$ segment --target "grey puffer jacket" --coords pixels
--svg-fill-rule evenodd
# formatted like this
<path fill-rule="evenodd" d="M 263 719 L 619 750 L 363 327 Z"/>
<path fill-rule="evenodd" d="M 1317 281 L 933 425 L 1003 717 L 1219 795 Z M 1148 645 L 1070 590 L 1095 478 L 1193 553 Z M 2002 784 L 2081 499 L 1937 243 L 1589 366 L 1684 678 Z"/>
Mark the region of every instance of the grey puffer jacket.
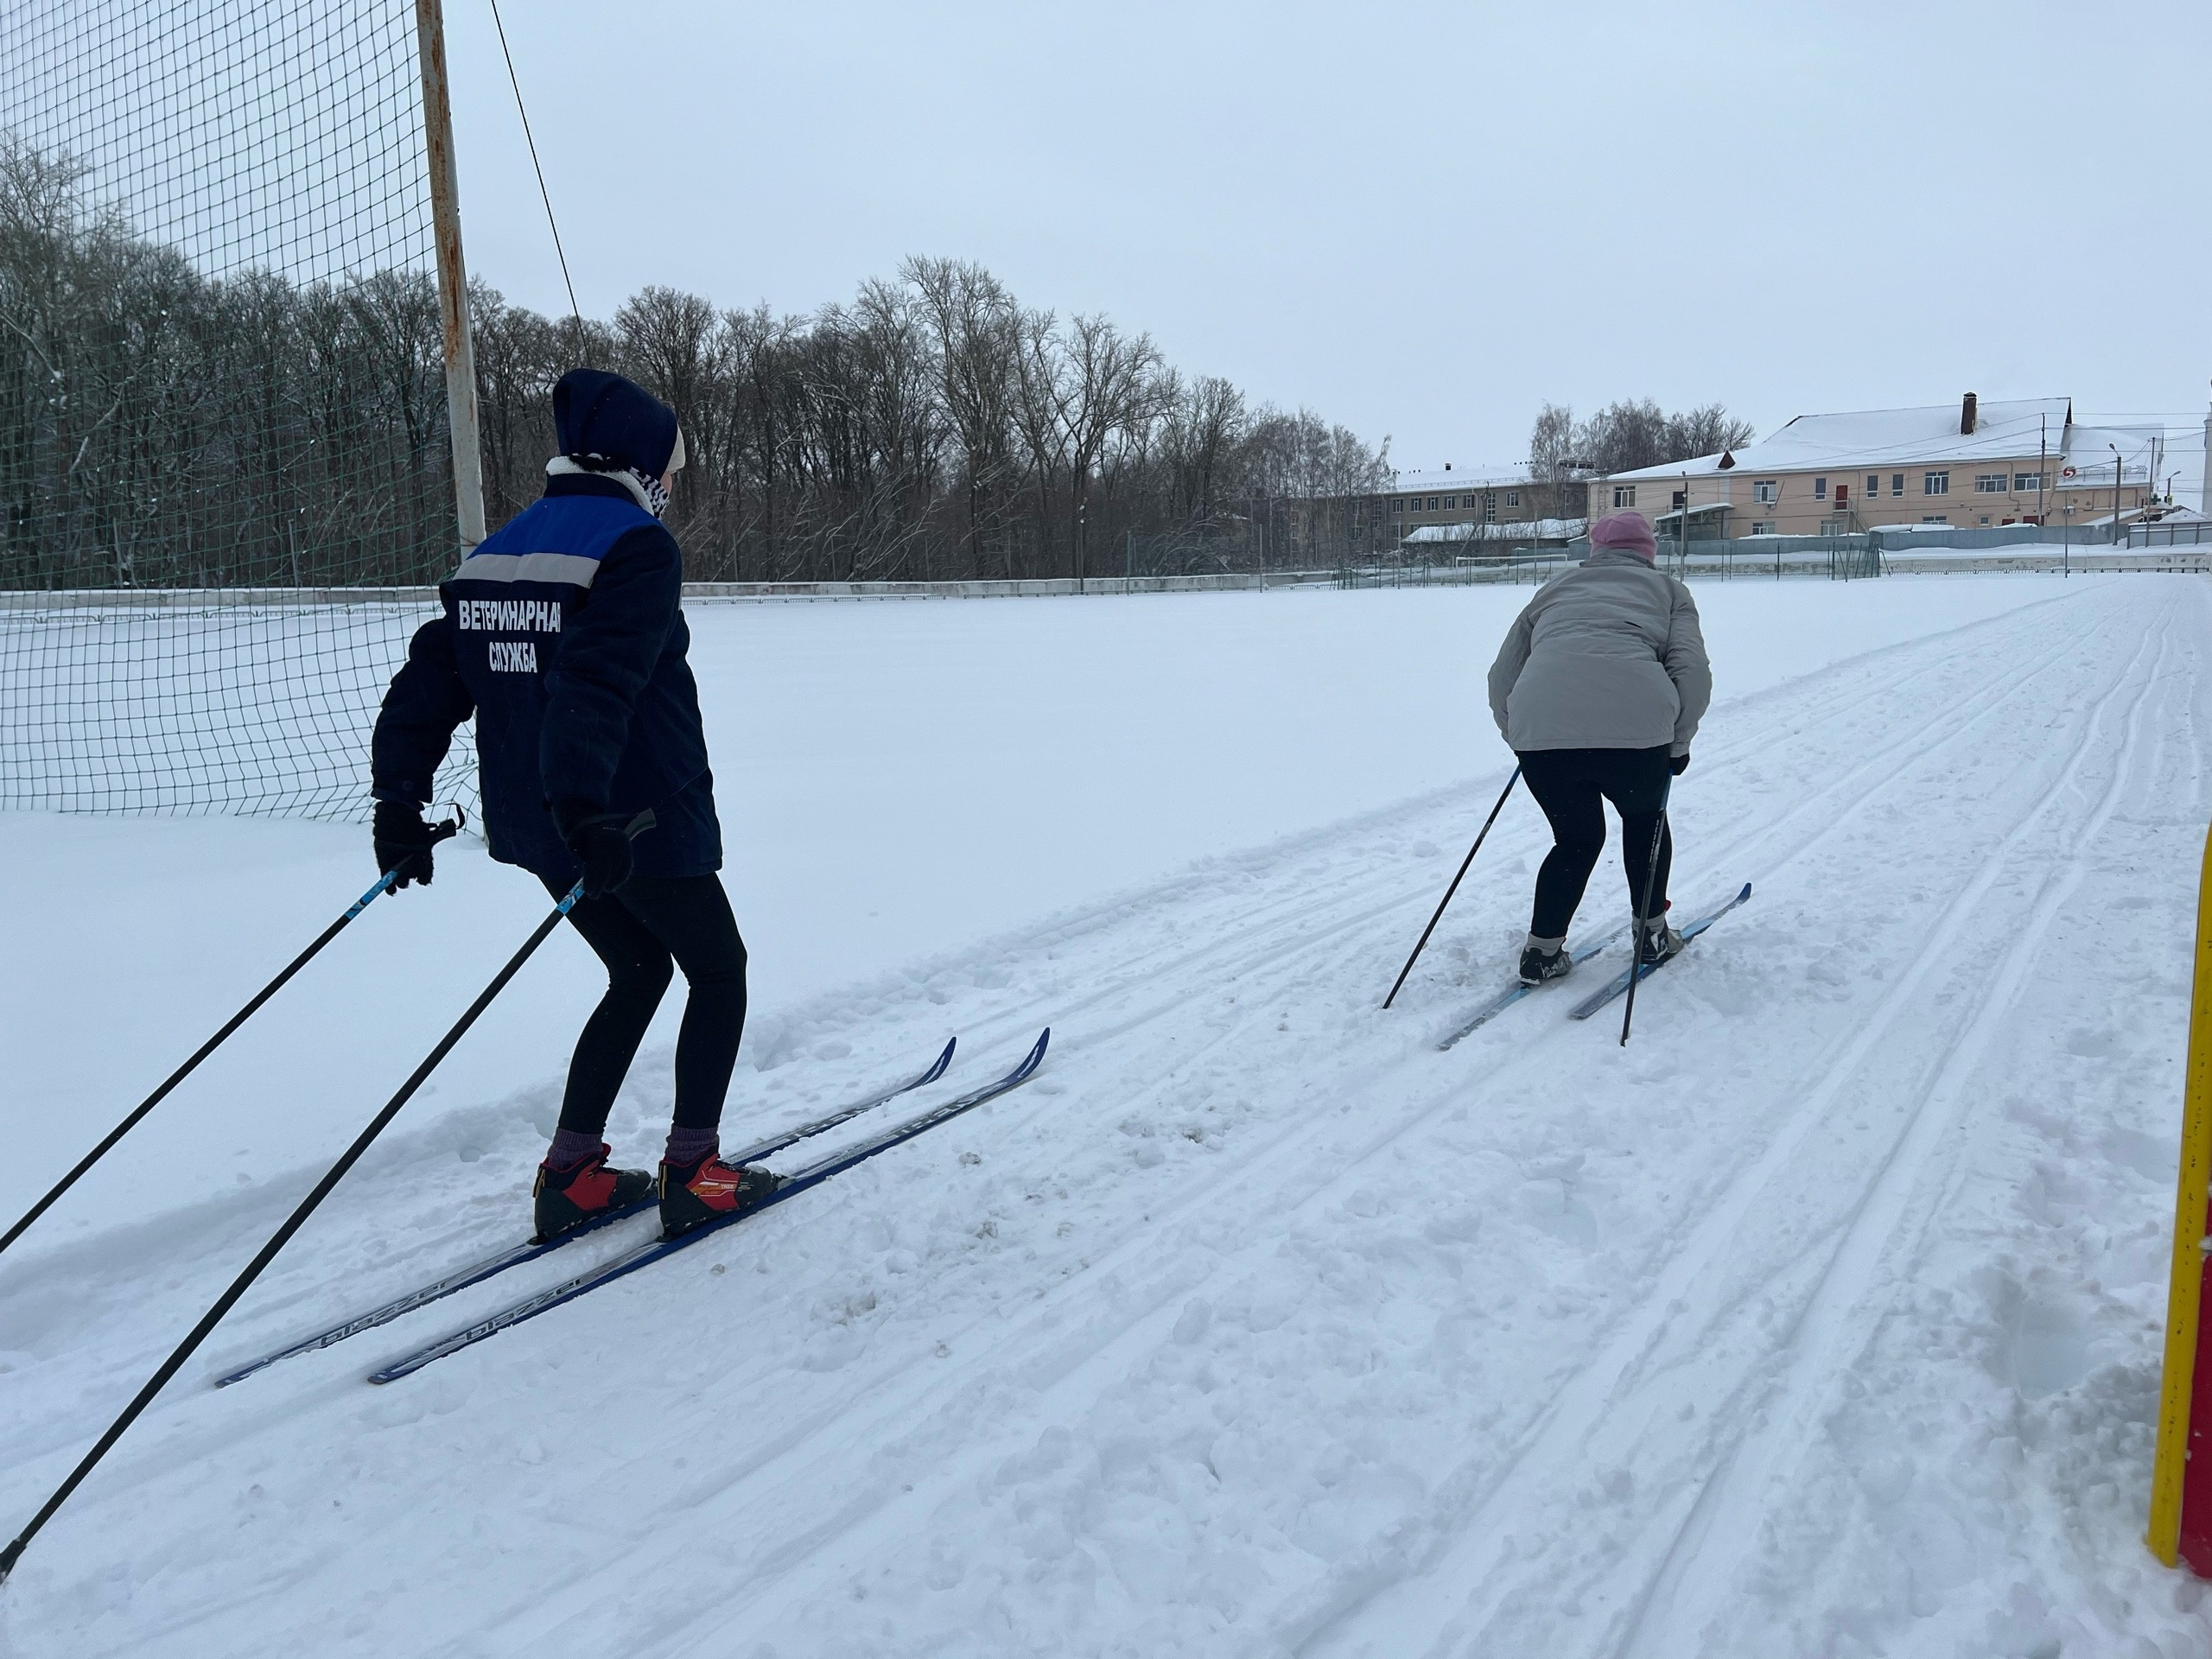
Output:
<path fill-rule="evenodd" d="M 1489 674 L 1489 696 L 1497 727 L 1515 752 L 1577 748 L 1640 749 L 1667 745 L 1674 755 L 1686 754 L 1711 696 L 1711 675 L 1695 606 L 1685 585 L 1627 552 L 1599 548 L 1580 564 L 1545 585 L 1514 623 Z"/>

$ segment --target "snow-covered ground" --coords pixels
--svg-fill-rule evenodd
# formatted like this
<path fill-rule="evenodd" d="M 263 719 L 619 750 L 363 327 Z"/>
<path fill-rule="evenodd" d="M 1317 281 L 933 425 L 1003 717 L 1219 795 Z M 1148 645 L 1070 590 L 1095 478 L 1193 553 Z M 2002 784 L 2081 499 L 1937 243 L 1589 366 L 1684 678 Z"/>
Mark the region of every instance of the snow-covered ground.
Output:
<path fill-rule="evenodd" d="M 1675 800 L 1685 906 L 1754 881 L 1756 897 L 1649 988 L 1630 1049 L 1535 998 L 1445 1055 L 1432 1044 L 1506 969 L 1545 836 L 1525 800 L 1509 810 L 1396 1010 L 1375 1006 L 1509 766 L 1481 709 L 1481 672 L 1524 589 L 702 609 L 695 621 L 759 1008 L 730 1122 L 771 1128 L 908 1069 L 959 1032 L 949 1091 L 999 1070 L 1047 1022 L 1054 1049 L 1030 1088 L 658 1268 L 383 1390 L 360 1373 L 619 1239 L 216 1394 L 222 1365 L 513 1237 L 591 976 L 574 940 L 556 942 L 39 1541 L 0 1597 L 0 1649 L 27 1654 L 2105 1654 L 2175 1659 L 2212 1643 L 2212 1611 L 2140 1546 L 2208 737 L 2212 598 L 2194 578 L 1701 585 L 1723 693 Z M 0 1268 L 0 1531 L 10 1531 L 543 909 L 533 885 L 462 852 L 431 890 L 381 904 Z M 360 831 L 310 824 L 0 817 L 3 1123 L 23 1191 L 35 1192 L 368 879 Z M 667 1096 L 665 1052 L 650 1056 L 617 1111 L 617 1144 L 645 1154 Z M 1624 899 L 1610 856 L 1582 919 L 1608 925 Z"/>

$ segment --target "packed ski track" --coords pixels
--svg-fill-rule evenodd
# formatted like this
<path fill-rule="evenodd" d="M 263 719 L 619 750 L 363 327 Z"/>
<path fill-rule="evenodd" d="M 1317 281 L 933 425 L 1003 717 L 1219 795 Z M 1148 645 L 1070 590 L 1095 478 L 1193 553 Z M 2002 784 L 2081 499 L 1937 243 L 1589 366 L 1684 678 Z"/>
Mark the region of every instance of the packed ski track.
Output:
<path fill-rule="evenodd" d="M 916 1109 L 1002 1073 L 1049 1023 L 1051 1054 L 1030 1084 L 670 1260 L 379 1389 L 365 1372 L 639 1243 L 642 1217 L 370 1332 L 214 1391 L 224 1371 L 514 1241 L 559 1079 L 389 1137 L 42 1536 L 0 1598 L 0 1651 L 25 1654 L 1249 1655 L 2190 1655 L 2212 1644 L 2212 1609 L 2142 1549 L 2207 741 L 2212 740 L 2212 592 L 2180 578 L 2101 582 L 1716 705 L 1675 798 L 1677 906 L 1696 914 L 1751 881 L 1754 895 L 1639 990 L 1634 1043 L 1564 1016 L 1625 946 L 1436 1052 L 1511 969 L 1547 833 L 1525 799 L 1510 804 L 1394 1009 L 1376 1006 L 1511 761 L 1435 796 L 1289 839 L 830 996 L 756 1033 L 724 1132 L 766 1136 L 960 1047 Z M 0 1261 L 0 1504 L 26 1516 L 297 1195 L 273 1181 L 240 1196 Z M 1606 856 L 1575 933 L 1613 927 L 1627 905 L 1617 852 Z M 610 1138 L 639 1156 L 667 1103 L 633 1085 Z"/>

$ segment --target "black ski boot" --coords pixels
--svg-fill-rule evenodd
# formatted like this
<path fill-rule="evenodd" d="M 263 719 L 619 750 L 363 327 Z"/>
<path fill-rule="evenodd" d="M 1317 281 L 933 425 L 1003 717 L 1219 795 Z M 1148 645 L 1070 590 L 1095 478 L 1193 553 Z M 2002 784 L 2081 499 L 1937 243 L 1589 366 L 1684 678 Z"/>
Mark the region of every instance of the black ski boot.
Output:
<path fill-rule="evenodd" d="M 1663 914 L 1643 922 L 1637 931 L 1638 943 L 1637 958 L 1640 963 L 1652 965 L 1662 963 L 1681 953 L 1686 944 L 1682 935 L 1669 926 Z"/>
<path fill-rule="evenodd" d="M 1572 970 L 1573 963 L 1563 938 L 1555 941 L 1539 943 L 1532 938 L 1524 949 L 1520 960 L 1519 976 L 1523 985 L 1535 986 L 1563 977 Z"/>
<path fill-rule="evenodd" d="M 598 1152 L 568 1167 L 558 1169 L 541 1162 L 533 1194 L 537 1233 L 532 1242 L 542 1243 L 582 1225 L 635 1205 L 650 1195 L 653 1179 L 648 1172 L 609 1169 L 605 1162 L 611 1148 L 602 1142 Z"/>
<path fill-rule="evenodd" d="M 660 1211 L 664 1238 L 673 1239 L 706 1223 L 728 1218 L 756 1206 L 778 1189 L 781 1179 L 766 1169 L 754 1166 L 732 1166 L 721 1161 L 716 1152 L 686 1167 L 661 1162 L 659 1175 Z"/>

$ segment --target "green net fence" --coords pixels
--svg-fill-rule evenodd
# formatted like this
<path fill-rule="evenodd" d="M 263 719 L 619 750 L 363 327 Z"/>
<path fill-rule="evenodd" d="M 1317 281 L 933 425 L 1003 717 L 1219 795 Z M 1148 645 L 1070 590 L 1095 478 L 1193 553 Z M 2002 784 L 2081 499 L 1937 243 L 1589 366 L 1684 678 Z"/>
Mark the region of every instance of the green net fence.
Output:
<path fill-rule="evenodd" d="M 0 805 L 64 810 L 262 812 L 354 817 L 366 811 L 365 747 L 377 697 L 430 602 L 418 591 L 451 569 L 456 545 L 414 6 L 404 0 L 338 4 L 288 0 L 16 0 L 0 21 Z M 467 796 L 468 755 L 453 765 L 450 793 Z"/>

